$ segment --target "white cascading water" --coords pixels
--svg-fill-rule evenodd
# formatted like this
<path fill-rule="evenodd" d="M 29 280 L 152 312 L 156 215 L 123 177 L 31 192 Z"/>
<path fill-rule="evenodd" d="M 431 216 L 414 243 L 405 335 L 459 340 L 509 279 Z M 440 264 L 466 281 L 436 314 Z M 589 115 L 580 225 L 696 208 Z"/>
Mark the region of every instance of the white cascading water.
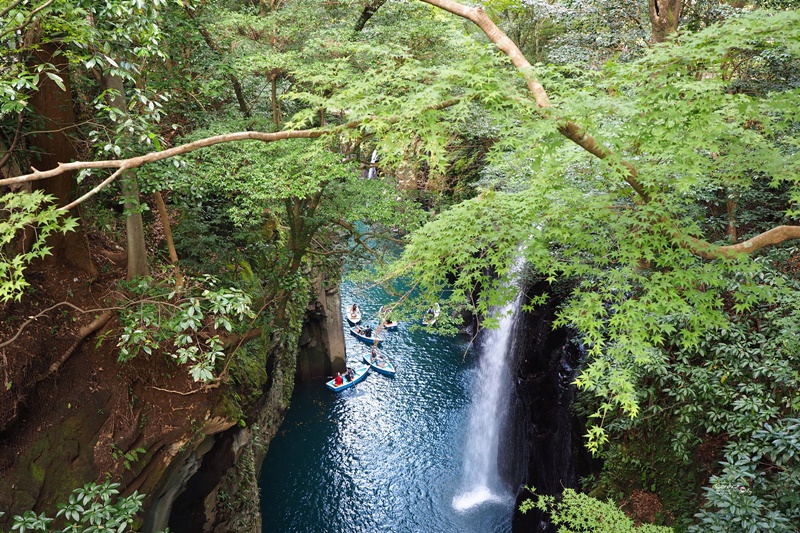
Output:
<path fill-rule="evenodd" d="M 506 414 L 510 384 L 508 362 L 516 319 L 520 309 L 521 296 L 519 294 L 514 300 L 499 311 L 500 319 L 499 328 L 487 331 L 483 349 L 478 368 L 479 373 L 474 388 L 469 427 L 465 451 L 462 491 L 453 498 L 453 506 L 456 510 L 463 511 L 485 502 L 499 502 L 505 500 L 498 473 L 499 432 Z"/>
<path fill-rule="evenodd" d="M 371 154 L 370 165 L 367 176 L 368 179 L 374 179 L 377 175 L 377 169 L 375 165 L 378 159 L 378 152 L 376 148 Z"/>

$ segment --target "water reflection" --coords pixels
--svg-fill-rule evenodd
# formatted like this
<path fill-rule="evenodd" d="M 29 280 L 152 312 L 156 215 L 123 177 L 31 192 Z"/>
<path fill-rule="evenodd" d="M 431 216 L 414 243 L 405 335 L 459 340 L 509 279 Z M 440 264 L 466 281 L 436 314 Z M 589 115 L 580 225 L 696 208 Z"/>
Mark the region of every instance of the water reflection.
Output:
<path fill-rule="evenodd" d="M 272 443 L 261 473 L 263 532 L 340 532 L 344 531 L 439 532 L 501 532 L 510 531 L 511 501 L 489 502 L 461 513 L 451 506 L 461 483 L 470 392 L 476 375 L 469 355 L 466 363 L 462 360 L 467 340 L 439 337 L 424 329 L 414 331 L 402 323 L 397 331 L 385 333 L 387 339 L 383 349 L 396 365 L 398 374 L 392 378 L 373 373 L 352 389 L 336 394 L 326 389 L 322 381 L 298 385 L 280 435 Z M 366 319 L 374 322 L 378 308 L 392 299 L 377 287 L 358 293 L 357 299 Z M 346 334 L 348 361 L 357 362 L 370 348 Z M 345 283 L 342 288 L 345 306 L 355 297 L 355 286 Z"/>

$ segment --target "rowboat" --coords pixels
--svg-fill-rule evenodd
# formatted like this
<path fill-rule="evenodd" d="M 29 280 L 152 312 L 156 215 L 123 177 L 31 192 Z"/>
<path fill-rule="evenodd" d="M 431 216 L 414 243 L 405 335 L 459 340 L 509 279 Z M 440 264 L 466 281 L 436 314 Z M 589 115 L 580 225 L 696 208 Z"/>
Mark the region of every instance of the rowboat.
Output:
<path fill-rule="evenodd" d="M 427 310 L 425 316 L 422 321 L 422 324 L 426 326 L 432 326 L 437 320 L 440 313 L 440 307 L 438 303 L 434 303 L 432 307 Z"/>
<path fill-rule="evenodd" d="M 398 322 L 388 319 L 390 312 L 383 305 L 378 312 L 378 317 L 381 321 L 381 328 L 388 330 L 396 330 L 399 324 Z"/>
<path fill-rule="evenodd" d="M 396 330 L 399 324 L 398 322 L 394 321 L 384 321 L 380 324 L 382 328 L 387 330 L 392 331 Z"/>
<path fill-rule="evenodd" d="M 396 372 L 395 371 L 395 367 L 387 357 L 383 355 L 378 355 L 376 362 L 374 363 L 371 362 L 371 355 L 365 354 L 363 357 L 364 362 L 370 365 L 373 369 L 379 373 L 389 376 L 394 376 Z"/>
<path fill-rule="evenodd" d="M 343 383 L 337 387 L 335 384 L 335 378 L 327 382 L 326 385 L 329 389 L 335 392 L 339 392 L 351 387 L 365 379 L 371 366 L 372 365 L 368 365 L 357 364 L 352 366 L 355 376 L 353 380 L 349 382 L 343 375 Z"/>
<path fill-rule="evenodd" d="M 348 321 L 352 324 L 358 324 L 362 318 L 362 314 L 360 309 L 357 304 L 353 304 L 353 305 L 347 308 L 346 315 Z"/>
<path fill-rule="evenodd" d="M 373 345 L 379 346 L 383 340 L 382 338 L 377 338 L 373 336 L 367 336 L 362 333 L 357 332 L 355 327 L 351 327 L 350 330 L 351 334 L 360 340 L 368 344 Z"/>

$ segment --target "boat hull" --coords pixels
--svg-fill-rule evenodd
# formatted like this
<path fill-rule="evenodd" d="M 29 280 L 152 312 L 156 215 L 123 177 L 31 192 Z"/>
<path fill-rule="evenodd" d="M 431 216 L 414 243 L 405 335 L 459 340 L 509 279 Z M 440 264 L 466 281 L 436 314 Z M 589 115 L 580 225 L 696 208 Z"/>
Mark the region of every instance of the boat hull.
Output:
<path fill-rule="evenodd" d="M 362 314 L 359 308 L 355 313 L 351 314 L 349 311 L 345 313 L 347 319 L 349 323 L 354 325 L 359 323 L 360 322 L 362 318 Z"/>
<path fill-rule="evenodd" d="M 339 392 L 352 387 L 356 384 L 364 380 L 369 372 L 371 365 L 367 364 L 368 365 L 356 365 L 352 367 L 355 373 L 355 378 L 351 381 L 348 382 L 345 378 L 341 386 L 335 386 L 335 379 L 326 382 L 326 387 L 335 392 Z"/>
<path fill-rule="evenodd" d="M 375 364 L 371 363 L 369 355 L 364 355 L 363 358 L 364 362 L 371 366 L 372 369 L 381 374 L 389 376 L 395 376 L 396 370 L 394 366 L 389 359 L 384 356 L 385 366 L 379 366 L 376 362 Z"/>
<path fill-rule="evenodd" d="M 368 337 L 360 334 L 356 332 L 354 328 L 351 327 L 350 330 L 351 334 L 361 341 L 366 343 L 370 345 L 380 346 L 383 340 L 382 338 Z"/>

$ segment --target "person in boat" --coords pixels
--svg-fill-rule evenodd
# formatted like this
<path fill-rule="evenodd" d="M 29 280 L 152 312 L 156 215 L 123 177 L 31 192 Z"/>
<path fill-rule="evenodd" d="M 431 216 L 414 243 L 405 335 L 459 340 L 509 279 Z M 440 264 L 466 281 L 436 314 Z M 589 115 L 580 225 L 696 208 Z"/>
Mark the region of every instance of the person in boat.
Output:
<path fill-rule="evenodd" d="M 357 311 L 357 304 L 354 303 L 350 309 L 350 313 L 351 315 L 355 315 Z"/>
<path fill-rule="evenodd" d="M 373 331 L 371 326 L 367 326 L 364 331 L 364 336 L 368 337 L 372 337 L 372 333 Z"/>
<path fill-rule="evenodd" d="M 381 355 L 380 354 L 377 358 L 377 365 L 378 367 L 382 367 L 386 366 L 386 362 L 383 356 Z"/>
<path fill-rule="evenodd" d="M 371 357 L 370 359 L 372 364 L 375 364 L 378 358 L 378 354 L 377 349 L 376 347 L 373 347 L 371 353 Z"/>
<path fill-rule="evenodd" d="M 348 382 L 349 382 L 353 381 L 355 377 L 355 373 L 353 369 L 354 368 L 348 367 L 347 370 L 346 375 Z"/>
<path fill-rule="evenodd" d="M 341 372 L 337 372 L 337 376 L 335 377 L 334 382 L 335 386 L 341 386 L 343 383 L 343 378 L 341 374 Z"/>
<path fill-rule="evenodd" d="M 354 329 L 356 330 L 354 331 L 360 335 L 364 335 L 364 331 L 362 327 L 360 325 L 356 325 Z"/>

